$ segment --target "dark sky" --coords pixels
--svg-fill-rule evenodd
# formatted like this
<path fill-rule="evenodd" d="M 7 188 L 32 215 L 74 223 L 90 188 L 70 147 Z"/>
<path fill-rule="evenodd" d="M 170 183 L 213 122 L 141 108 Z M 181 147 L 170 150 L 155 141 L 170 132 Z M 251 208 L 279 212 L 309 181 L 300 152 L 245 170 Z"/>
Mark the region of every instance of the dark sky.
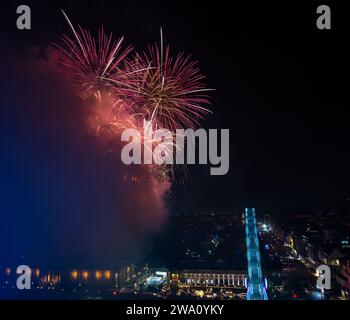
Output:
<path fill-rule="evenodd" d="M 212 114 L 203 125 L 208 128 L 230 128 L 230 173 L 225 176 L 209 176 L 209 166 L 190 167 L 185 186 L 175 186 L 171 201 L 172 211 L 235 210 L 249 206 L 258 208 L 262 213 L 276 208 L 282 212 L 289 208 L 310 208 L 345 199 L 350 193 L 350 172 L 348 93 L 349 89 L 348 72 L 349 63 L 348 34 L 345 29 L 347 22 L 344 9 L 339 1 L 332 5 L 332 30 L 319 31 L 316 27 L 316 11 L 318 1 L 301 4 L 251 3 L 245 5 L 231 0 L 231 7 L 217 1 L 206 4 L 202 1 L 196 5 L 189 2 L 111 1 L 24 1 L 32 8 L 32 31 L 20 31 L 16 29 L 16 7 L 23 2 L 12 1 L 1 9 L 0 35 L 1 39 L 1 131 L 2 155 L 0 159 L 2 181 L 3 213 L 8 209 L 5 199 L 10 203 L 16 189 L 16 201 L 29 198 L 18 210 L 35 213 L 38 205 L 30 193 L 38 184 L 37 177 L 43 175 L 60 183 L 56 195 L 51 195 L 56 202 L 67 197 L 60 194 L 70 182 L 62 177 L 64 165 L 59 156 L 68 161 L 75 161 L 73 157 L 64 157 L 61 153 L 72 152 L 73 145 L 60 149 L 60 145 L 70 137 L 55 137 L 55 127 L 48 128 L 52 137 L 49 148 L 41 125 L 35 122 L 35 115 L 28 115 L 31 103 L 20 103 L 23 92 L 32 92 L 36 82 L 26 83 L 20 70 L 16 69 L 16 74 L 7 74 L 15 70 L 8 67 L 15 59 L 25 57 L 32 48 L 43 49 L 69 29 L 59 9 L 65 10 L 73 22 L 94 30 L 102 25 L 117 36 L 124 35 L 127 43 L 141 49 L 159 39 L 159 26 L 163 27 L 166 41 L 173 50 L 189 52 L 198 61 L 210 87 L 217 89 L 212 98 Z M 85 193 L 80 200 L 78 192 L 74 198 L 77 210 L 85 210 L 78 204 L 84 202 Z M 74 178 L 83 184 L 92 177 L 81 173 Z M 37 163 L 38 154 L 35 145 L 46 145 L 41 150 L 41 164 Z M 12 95 L 17 96 L 18 104 L 13 108 L 11 100 Z M 16 79 L 27 88 L 14 86 Z M 88 194 L 94 198 L 94 190 L 89 190 Z M 40 126 L 40 132 L 35 132 L 36 125 Z M 23 213 L 17 213 L 23 219 Z M 33 214 L 30 219 L 37 219 Z M 62 169 L 57 171 L 55 165 Z"/>

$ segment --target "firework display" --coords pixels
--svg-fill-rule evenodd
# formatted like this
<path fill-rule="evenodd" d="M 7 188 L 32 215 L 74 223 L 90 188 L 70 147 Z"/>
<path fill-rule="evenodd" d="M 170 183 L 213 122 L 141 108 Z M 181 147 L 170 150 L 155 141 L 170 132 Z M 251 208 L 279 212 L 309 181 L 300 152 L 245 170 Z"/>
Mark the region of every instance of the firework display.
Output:
<path fill-rule="evenodd" d="M 211 104 L 207 92 L 213 89 L 206 88 L 204 78 L 199 69 L 196 62 L 191 60 L 191 56 L 180 53 L 175 56 L 171 56 L 169 46 L 164 47 L 162 29 L 160 29 L 160 45 L 149 46 L 147 51 L 140 53 L 135 52 L 131 46 L 123 48 L 123 37 L 115 41 L 112 34 L 106 35 L 102 27 L 98 32 L 98 36 L 94 37 L 90 32 L 79 26 L 75 28 L 66 13 L 62 11 L 70 27 L 72 36 L 63 35 L 61 43 L 53 44 L 55 56 L 53 67 L 67 78 L 76 91 L 77 95 L 88 105 L 90 110 L 88 119 L 89 129 L 101 136 L 111 139 L 121 134 L 122 130 L 129 128 L 142 128 L 146 120 L 153 129 L 163 128 L 170 130 L 174 135 L 174 142 L 171 147 L 176 148 L 175 141 L 176 129 L 185 128 L 196 128 L 205 115 L 211 112 L 204 106 Z M 169 166 L 158 165 L 151 167 L 157 177 L 169 176 L 173 171 Z M 151 147 L 158 141 L 152 141 Z"/>

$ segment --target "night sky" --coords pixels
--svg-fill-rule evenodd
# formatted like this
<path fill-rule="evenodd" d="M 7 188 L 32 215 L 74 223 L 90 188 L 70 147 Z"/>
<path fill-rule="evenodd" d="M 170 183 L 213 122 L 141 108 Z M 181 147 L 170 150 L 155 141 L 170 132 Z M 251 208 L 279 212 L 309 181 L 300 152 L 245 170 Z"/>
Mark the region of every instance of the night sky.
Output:
<path fill-rule="evenodd" d="M 317 30 L 316 25 L 316 6 L 325 3 L 291 4 L 241 4 L 231 1 L 232 7 L 217 2 L 192 4 L 188 2 L 108 1 L 94 1 L 13 1 L 1 9 L 0 33 L 1 45 L 0 99 L 1 103 L 0 134 L 2 153 L 0 160 L 1 172 L 1 212 L 5 217 L 0 237 L 2 245 L 20 247 L 12 229 L 19 223 L 22 234 L 48 225 L 56 219 L 55 214 L 63 215 L 61 222 L 70 221 L 71 235 L 79 234 L 79 228 L 73 223 L 87 211 L 109 212 L 108 202 L 101 201 L 100 194 L 105 186 L 114 182 L 102 180 L 109 175 L 107 171 L 90 173 L 96 162 L 81 163 L 81 142 L 73 130 L 64 130 L 65 117 L 71 117 L 70 112 L 60 112 L 60 101 L 64 101 L 64 94 L 60 89 L 47 92 L 42 79 L 30 74 L 30 68 L 21 67 L 14 61 L 29 59 L 33 54 L 45 56 L 45 48 L 69 29 L 59 9 L 64 9 L 73 22 L 94 31 L 102 25 L 117 36 L 124 35 L 127 43 L 141 49 L 159 40 L 159 27 L 163 27 L 165 40 L 173 51 L 184 51 L 192 54 L 207 77 L 208 86 L 216 89 L 212 96 L 212 113 L 202 125 L 207 128 L 230 128 L 230 170 L 227 176 L 209 176 L 209 166 L 191 166 L 184 186 L 175 186 L 169 202 L 171 206 L 170 213 L 233 210 L 254 206 L 261 212 L 277 211 L 282 214 L 292 208 L 316 208 L 345 199 L 350 196 L 350 171 L 348 94 L 349 90 L 349 41 L 346 29 L 347 19 L 340 2 L 332 5 L 332 30 Z M 16 6 L 24 3 L 30 5 L 32 10 L 32 31 L 20 31 L 16 29 Z M 35 109 L 33 105 L 47 103 L 47 108 Z M 45 89 L 44 98 L 39 98 L 41 84 Z M 52 239 L 44 232 L 39 235 L 44 239 Z M 49 213 L 54 203 L 57 210 Z"/>

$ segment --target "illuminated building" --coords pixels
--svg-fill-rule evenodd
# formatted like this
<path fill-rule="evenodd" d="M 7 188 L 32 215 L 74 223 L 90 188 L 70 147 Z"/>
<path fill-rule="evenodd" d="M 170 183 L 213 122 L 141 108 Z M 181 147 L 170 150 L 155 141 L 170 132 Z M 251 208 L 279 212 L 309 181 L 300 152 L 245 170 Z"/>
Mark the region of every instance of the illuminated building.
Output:
<path fill-rule="evenodd" d="M 257 225 L 254 208 L 245 208 L 245 219 L 246 241 L 247 252 L 248 268 L 248 277 L 247 300 L 266 300 L 268 299 L 265 286 L 263 279 L 261 267 L 260 256 L 259 242 L 258 237 Z"/>
<path fill-rule="evenodd" d="M 246 272 L 241 271 L 229 270 L 194 270 L 184 270 L 178 273 L 173 272 L 172 277 L 172 282 L 175 283 L 179 282 L 182 286 L 203 287 L 223 287 L 244 288 L 246 283 Z"/>

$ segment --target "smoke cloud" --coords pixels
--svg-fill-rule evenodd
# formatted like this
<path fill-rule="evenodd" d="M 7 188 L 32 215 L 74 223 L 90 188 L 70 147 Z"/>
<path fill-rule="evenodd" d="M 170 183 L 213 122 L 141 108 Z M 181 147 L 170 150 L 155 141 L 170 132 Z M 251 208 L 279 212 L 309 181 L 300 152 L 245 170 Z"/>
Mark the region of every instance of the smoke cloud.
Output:
<path fill-rule="evenodd" d="M 85 103 L 63 79 L 57 76 L 48 66 L 48 61 L 39 49 L 31 49 L 22 59 L 11 59 L 1 70 L 2 105 L 1 116 L 1 140 L 3 147 L 1 187 L 2 207 L 1 239 L 0 250 L 10 252 L 40 252 L 45 256 L 61 263 L 77 264 L 114 263 L 123 258 L 130 258 L 137 254 L 144 239 L 150 234 L 160 229 L 166 217 L 166 207 L 164 199 L 171 187 L 169 182 L 156 179 L 148 166 L 125 166 L 120 159 L 121 143 L 118 135 L 104 139 L 103 134 L 96 134 L 89 125 L 96 114 L 92 103 Z"/>

